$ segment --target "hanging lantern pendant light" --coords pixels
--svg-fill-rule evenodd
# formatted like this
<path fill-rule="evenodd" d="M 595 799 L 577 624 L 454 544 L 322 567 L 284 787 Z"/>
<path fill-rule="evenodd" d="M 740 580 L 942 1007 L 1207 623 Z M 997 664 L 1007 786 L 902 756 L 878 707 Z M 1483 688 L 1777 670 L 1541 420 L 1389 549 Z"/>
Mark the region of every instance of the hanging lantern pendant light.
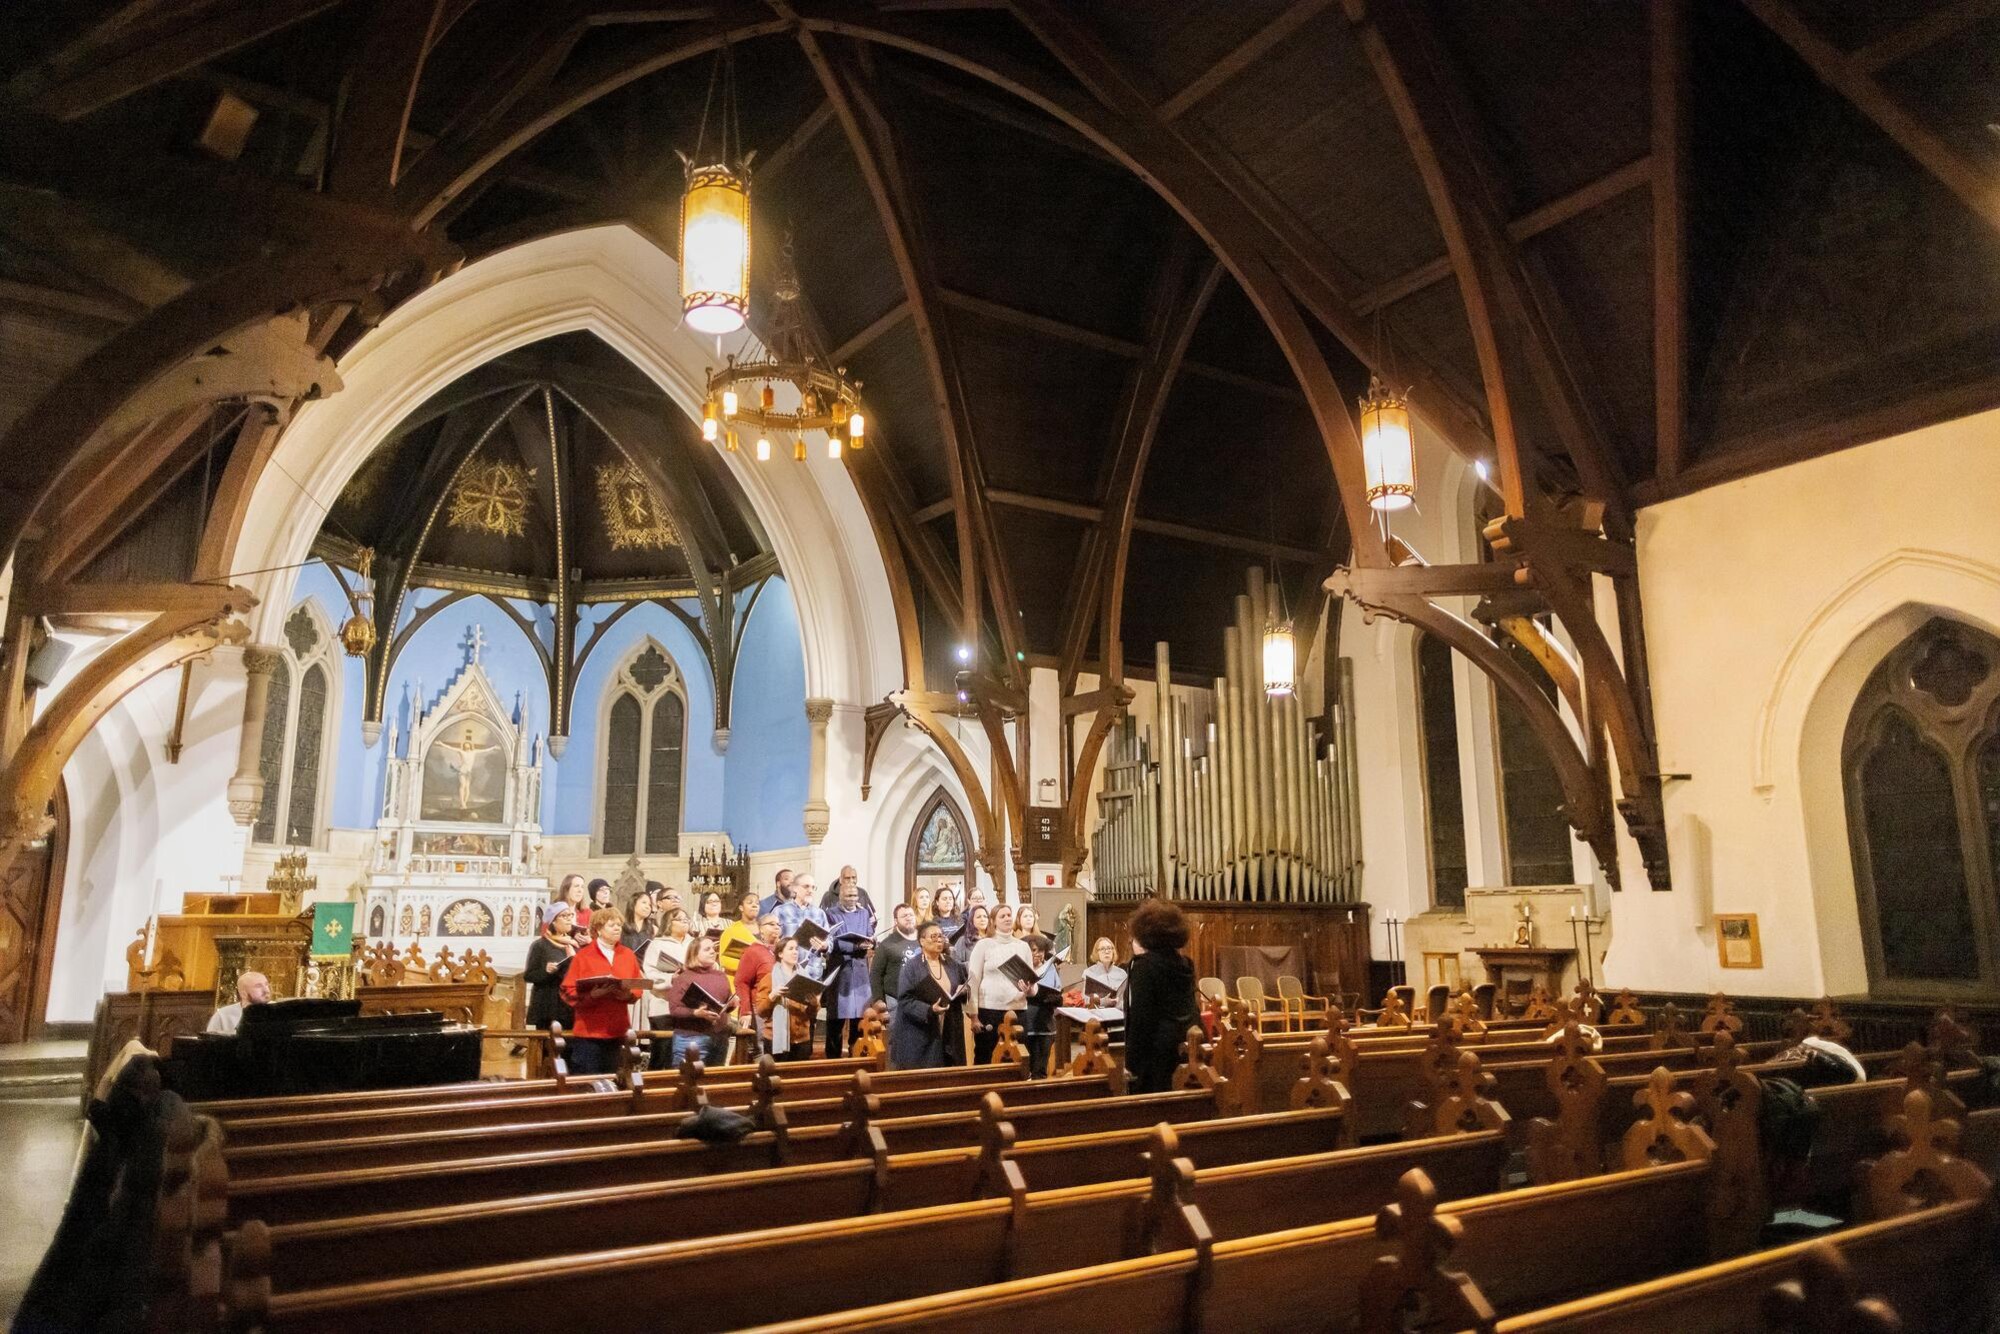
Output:
<path fill-rule="evenodd" d="M 1410 413 L 1405 398 L 1389 389 L 1380 379 L 1372 376 L 1368 394 L 1359 401 L 1361 436 L 1369 507 L 1384 515 L 1415 504 L 1414 447 Z"/>
<path fill-rule="evenodd" d="M 680 254 L 681 294 L 685 323 L 697 332 L 719 336 L 744 328 L 747 317 L 751 255 L 751 226 L 748 159 L 742 155 L 737 119 L 732 49 L 726 45 L 719 51 L 693 157 L 683 155 L 688 181 L 681 201 Z M 719 140 L 712 155 L 705 140 L 709 112 L 716 98 L 719 83 L 723 99 Z"/>
<path fill-rule="evenodd" d="M 1296 676 L 1296 647 L 1290 622 L 1273 619 L 1268 622 L 1264 633 L 1262 658 L 1265 694 L 1274 698 L 1289 696 L 1294 692 Z"/>

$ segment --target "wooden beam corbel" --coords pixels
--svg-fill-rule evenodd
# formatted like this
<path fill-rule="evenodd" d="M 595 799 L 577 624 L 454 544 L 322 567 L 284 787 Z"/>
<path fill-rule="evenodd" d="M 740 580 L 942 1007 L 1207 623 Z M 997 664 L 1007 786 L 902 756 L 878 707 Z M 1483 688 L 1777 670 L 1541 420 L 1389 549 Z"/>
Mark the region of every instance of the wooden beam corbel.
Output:
<path fill-rule="evenodd" d="M 136 687 L 159 672 L 206 653 L 220 643 L 245 643 L 248 628 L 238 618 L 257 604 L 247 588 L 204 585 L 107 585 L 61 589 L 61 603 L 43 603 L 93 611 L 150 614 L 146 621 L 103 650 L 46 702 L 0 774 L 0 882 L 4 882 L 18 857 L 52 826 L 48 810 L 68 760 L 98 720 Z"/>

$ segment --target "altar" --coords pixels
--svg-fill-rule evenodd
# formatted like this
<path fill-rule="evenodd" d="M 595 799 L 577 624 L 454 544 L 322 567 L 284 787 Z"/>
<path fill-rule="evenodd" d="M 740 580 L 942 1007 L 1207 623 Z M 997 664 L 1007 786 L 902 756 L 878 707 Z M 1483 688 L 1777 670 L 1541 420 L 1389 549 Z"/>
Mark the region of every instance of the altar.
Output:
<path fill-rule="evenodd" d="M 364 939 L 405 949 L 413 941 L 432 956 L 441 948 L 485 950 L 499 972 L 519 972 L 537 929 L 538 910 L 550 894 L 549 878 L 540 865 L 543 739 L 530 736 L 521 699 L 504 708 L 480 661 L 484 633 L 474 626 L 463 666 L 433 704 L 419 693 L 409 733 L 400 737 L 393 724 L 387 734 L 389 755 L 374 857 L 363 888 L 359 926 Z"/>

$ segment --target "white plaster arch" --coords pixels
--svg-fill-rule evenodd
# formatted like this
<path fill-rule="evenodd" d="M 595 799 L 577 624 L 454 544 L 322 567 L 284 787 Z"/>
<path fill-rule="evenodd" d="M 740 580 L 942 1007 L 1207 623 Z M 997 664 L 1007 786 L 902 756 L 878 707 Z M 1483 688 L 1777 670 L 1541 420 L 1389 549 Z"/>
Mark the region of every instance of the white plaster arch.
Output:
<path fill-rule="evenodd" d="M 1813 704 L 1830 672 L 1865 629 L 1905 604 L 1927 605 L 1971 619 L 2000 619 L 2000 566 L 1965 555 L 1920 548 L 1898 548 L 1868 565 L 1828 597 L 1808 618 L 1793 639 L 1771 681 L 1757 716 L 1752 770 L 1754 790 L 1768 799 L 1777 787 L 1798 774 L 1787 766 L 1798 756 L 1797 742 L 1807 708 Z"/>
<path fill-rule="evenodd" d="M 1795 790 L 1799 804 L 1799 830 L 1810 881 L 1824 990 L 1834 994 L 1867 992 L 1869 985 L 1850 845 L 1841 753 L 1851 709 L 1872 671 L 1911 633 L 1937 615 L 1959 620 L 2000 637 L 2000 570 L 1968 558 L 1919 549 L 1903 549 L 1887 555 L 1858 574 L 1815 611 L 1781 663 L 1759 717 L 1756 791 L 1768 801 Z"/>
<path fill-rule="evenodd" d="M 877 899 L 878 910 L 888 901 L 900 901 L 905 852 L 916 821 L 934 791 L 942 786 L 971 820 L 972 803 L 948 765 L 944 764 L 935 748 L 913 734 L 900 738 L 889 758 L 892 776 L 886 784 L 876 784 L 869 805 L 879 805 L 869 830 L 867 860 L 877 882 L 887 893 L 893 885 L 891 900 Z M 995 887 L 975 862 L 967 889 L 981 884 L 991 892 Z M 884 757 L 878 754 L 878 775 Z M 882 750 L 891 751 L 887 740 Z"/>
<path fill-rule="evenodd" d="M 654 244 L 623 224 L 585 228 L 531 241 L 477 261 L 399 307 L 341 360 L 342 392 L 305 406 L 283 435 L 249 505 L 235 560 L 241 575 L 261 599 L 252 624 L 258 642 L 275 642 L 300 564 L 306 560 L 322 517 L 359 466 L 404 416 L 453 380 L 514 349 L 565 332 L 590 331 L 625 356 L 692 418 L 699 416 L 706 367 L 715 363 L 714 348 L 681 326 L 676 263 Z M 896 624 L 881 555 L 844 464 L 821 459 L 761 466 L 738 453 L 725 458 L 767 531 L 796 597 L 808 695 L 855 703 L 876 700 L 900 685 Z"/>

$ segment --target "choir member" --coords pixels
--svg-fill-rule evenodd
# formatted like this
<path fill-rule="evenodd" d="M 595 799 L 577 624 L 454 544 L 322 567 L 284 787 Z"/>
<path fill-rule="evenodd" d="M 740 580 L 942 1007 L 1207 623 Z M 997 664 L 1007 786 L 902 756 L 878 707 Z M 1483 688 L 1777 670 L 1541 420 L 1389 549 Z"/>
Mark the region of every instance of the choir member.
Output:
<path fill-rule="evenodd" d="M 989 1064 L 998 1038 L 998 1030 L 1008 1011 L 1022 1011 L 1030 984 L 1011 977 L 999 967 L 1008 956 L 1029 960 L 1029 946 L 1013 934 L 1013 908 L 1003 903 L 992 912 L 990 932 L 971 950 L 967 965 L 969 992 L 977 1008 L 974 1043 L 974 1064 Z"/>
<path fill-rule="evenodd" d="M 587 928 L 598 912 L 613 910 L 613 891 L 609 881 L 600 878 L 590 880 L 588 888 L 587 912 L 579 914 L 578 928 Z"/>
<path fill-rule="evenodd" d="M 729 925 L 723 915 L 721 895 L 715 891 L 701 893 L 698 901 L 699 907 L 693 922 L 693 931 L 698 935 L 721 932 Z"/>
<path fill-rule="evenodd" d="M 1141 903 L 1129 920 L 1136 951 L 1129 968 L 1125 1014 L 1125 1062 L 1132 1092 L 1167 1092 L 1187 1030 L 1197 1022 L 1194 967 L 1181 952 L 1190 936 L 1184 915 L 1175 905 L 1151 898 Z"/>
<path fill-rule="evenodd" d="M 937 890 L 931 906 L 931 918 L 944 928 L 948 949 L 952 938 L 963 922 L 963 915 L 959 910 L 957 892 L 952 885 L 944 885 Z"/>
<path fill-rule="evenodd" d="M 951 946 L 952 957 L 962 966 L 969 966 L 970 954 L 980 941 L 991 933 L 991 913 L 984 905 L 973 905 L 961 921 L 962 935 L 955 928 L 953 934 L 960 936 Z"/>
<path fill-rule="evenodd" d="M 944 930 L 934 921 L 921 926 L 916 950 L 904 957 L 895 986 L 896 1003 L 893 1010 L 890 1038 L 890 1063 L 895 1069 L 934 1068 L 957 1062 L 952 1050 L 963 1031 L 961 1015 L 966 979 L 964 969 L 946 953 Z M 922 985 L 927 979 L 936 991 Z"/>
<path fill-rule="evenodd" d="M 1013 935 L 1024 940 L 1038 933 L 1039 929 L 1037 910 L 1030 904 L 1022 904 L 1016 912 Z"/>
<path fill-rule="evenodd" d="M 802 921 L 811 920 L 824 929 L 828 924 L 825 912 L 809 901 L 815 884 L 810 876 L 798 876 L 787 886 L 773 911 L 778 918 L 782 936 L 790 937 L 797 931 Z"/>
<path fill-rule="evenodd" d="M 846 888 L 852 887 L 860 903 L 872 914 L 876 911 L 869 893 L 858 885 L 858 874 L 855 867 L 848 865 L 842 867 L 836 883 L 820 898 L 819 905 L 823 910 L 831 911 Z"/>
<path fill-rule="evenodd" d="M 725 1054 L 723 1043 L 730 1029 L 730 1014 L 736 1008 L 736 998 L 718 962 L 715 940 L 707 936 L 695 937 L 685 966 L 677 973 L 668 990 L 669 1022 L 673 1032 L 672 1061 L 677 1066 L 689 1055 L 706 1064 L 720 1064 Z M 704 996 L 720 1003 L 710 1004 Z"/>
<path fill-rule="evenodd" d="M 763 1034 L 768 1048 L 777 1060 L 794 1060 L 807 1056 L 810 1052 L 812 1016 L 811 1007 L 783 996 L 784 989 L 803 969 L 800 946 L 794 938 L 782 937 L 777 942 L 773 968 L 757 982 L 754 997 L 755 1010 L 763 1021 Z"/>
<path fill-rule="evenodd" d="M 653 984 L 645 1001 L 649 1032 L 668 1031 L 669 1006 L 666 997 L 666 987 L 686 963 L 692 939 L 689 916 L 683 908 L 674 905 L 663 913 L 664 930 L 650 941 L 644 954 L 640 956 L 643 975 Z M 672 1063 L 670 1042 L 655 1038 L 651 1040 L 649 1069 L 667 1069 Z"/>
<path fill-rule="evenodd" d="M 773 892 L 762 899 L 759 905 L 759 917 L 774 911 L 778 903 L 785 901 L 790 897 L 789 890 L 795 875 L 790 868 L 782 868 L 776 873 Z"/>
<path fill-rule="evenodd" d="M 271 986 L 265 974 L 255 971 L 245 971 L 239 975 L 236 985 L 237 1001 L 216 1010 L 211 1016 L 206 1026 L 206 1032 L 217 1034 L 233 1034 L 237 1032 L 243 1013 L 247 1005 L 268 1003 L 271 999 Z"/>
<path fill-rule="evenodd" d="M 570 903 L 561 900 L 544 905 L 541 915 L 542 931 L 529 948 L 523 975 L 530 989 L 527 1019 L 529 1027 L 546 1030 L 551 1023 L 561 1023 L 567 1031 L 575 1023 L 570 1005 L 560 995 L 560 984 L 579 943 L 574 935 L 575 909 Z M 575 893 L 580 898 L 583 891 L 582 878 L 573 876 Z"/>
<path fill-rule="evenodd" d="M 827 1021 L 824 1052 L 828 1059 L 839 1058 L 859 1031 L 859 1020 L 872 1001 L 868 961 L 873 948 L 876 925 L 875 912 L 862 901 L 860 888 L 846 867 L 836 889 L 837 897 L 834 907 L 826 911 L 826 923 L 832 937 L 828 943 L 825 1004 Z"/>
<path fill-rule="evenodd" d="M 898 904 L 893 913 L 893 929 L 877 943 L 870 965 L 871 1000 L 887 1000 L 893 1005 L 900 992 L 898 984 L 905 959 L 916 951 L 920 930 L 915 909 L 910 904 Z"/>
<path fill-rule="evenodd" d="M 781 939 L 775 914 L 767 914 L 757 921 L 757 938 L 744 949 L 732 978 L 738 1002 L 738 1017 L 743 1026 L 743 1042 L 739 1051 L 739 1064 L 753 1060 L 760 1047 L 756 1040 L 760 1033 L 767 1044 L 769 1023 L 759 1025 L 758 1016 L 768 1013 L 758 1005 L 757 997 L 760 986 L 768 986 L 769 976 L 775 964 L 777 946 Z M 745 899 L 755 905 L 755 896 L 746 894 Z"/>
<path fill-rule="evenodd" d="M 1114 1006 L 1121 1005 L 1128 978 L 1128 971 L 1117 964 L 1116 945 L 1107 937 L 1097 940 L 1092 947 L 1092 961 L 1083 974 L 1086 982 L 1094 981 L 1111 992 L 1114 998 L 1102 1003 Z"/>
<path fill-rule="evenodd" d="M 733 986 L 742 954 L 756 940 L 759 917 L 757 897 L 746 890 L 739 898 L 734 919 L 725 926 L 718 943 L 718 956 L 725 973 L 730 977 Z"/>
<path fill-rule="evenodd" d="M 918 925 L 933 919 L 933 891 L 928 888 L 919 888 L 916 893 L 913 907 Z"/>
<path fill-rule="evenodd" d="M 619 995 L 603 996 L 581 994 L 579 987 L 591 978 L 606 976 L 635 979 L 643 977 L 638 959 L 620 943 L 625 925 L 615 908 L 608 905 L 593 910 L 592 940 L 577 949 L 560 984 L 561 994 L 576 1016 L 569 1045 L 568 1068 L 572 1074 L 609 1074 L 617 1069 L 617 1051 L 630 1023 L 629 1002 Z"/>
<path fill-rule="evenodd" d="M 1031 1078 L 1040 1078 L 1048 1073 L 1048 1063 L 1056 1009 L 1060 1002 L 1061 984 L 1057 962 L 1051 957 L 1054 941 L 1045 934 L 1035 932 L 1023 938 L 1029 947 L 1031 965 L 1036 969 L 1038 988 L 1025 996 L 1021 1019 L 1028 1056 L 1028 1070 Z"/>
<path fill-rule="evenodd" d="M 628 905 L 626 914 L 627 924 L 621 943 L 633 952 L 635 956 L 643 958 L 646 947 L 656 933 L 655 904 L 653 895 L 649 891 L 642 890 L 634 896 Z"/>
<path fill-rule="evenodd" d="M 584 876 L 572 872 L 563 878 L 554 900 L 570 907 L 574 916 L 574 929 L 581 930 L 587 926 L 589 915 L 589 898 Z"/>

